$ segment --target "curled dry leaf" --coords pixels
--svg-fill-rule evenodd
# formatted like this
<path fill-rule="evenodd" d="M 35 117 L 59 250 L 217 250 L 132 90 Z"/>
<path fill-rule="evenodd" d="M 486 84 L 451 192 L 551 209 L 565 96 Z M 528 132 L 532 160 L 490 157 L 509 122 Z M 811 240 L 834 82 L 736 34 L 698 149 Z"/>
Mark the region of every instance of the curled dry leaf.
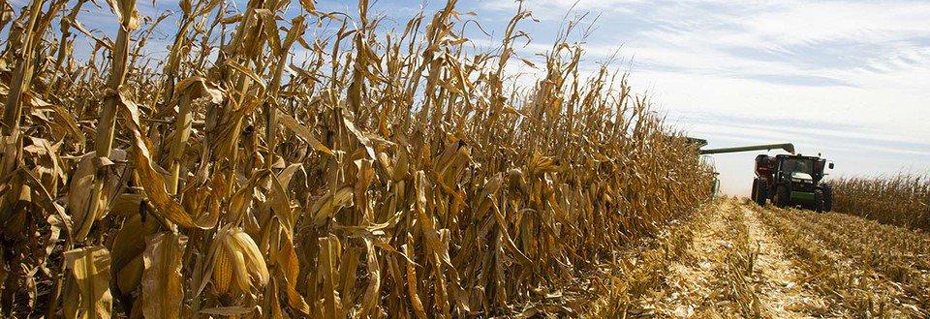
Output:
<path fill-rule="evenodd" d="M 111 252 L 112 260 L 111 267 L 114 271 L 114 279 L 121 295 L 128 296 L 132 294 L 136 291 L 140 284 L 143 276 L 144 265 L 143 254 L 146 249 L 146 244 L 145 239 L 149 236 L 155 234 L 159 227 L 158 223 L 155 219 L 150 217 L 146 218 L 137 213 L 131 216 L 125 220 L 119 232 L 115 235 L 111 248 Z"/>
<path fill-rule="evenodd" d="M 119 149 L 112 149 L 109 160 L 102 160 L 95 156 L 96 152 L 91 152 L 82 156 L 78 162 L 76 170 L 70 179 L 70 184 L 68 194 L 68 206 L 71 213 L 76 240 L 81 240 L 89 233 L 94 222 L 104 217 L 109 209 L 109 201 L 114 198 L 122 183 L 125 183 L 124 176 L 120 176 L 111 160 L 122 161 L 126 159 L 126 152 Z M 103 192 L 99 199 L 100 203 L 97 207 L 97 211 L 91 212 L 93 205 L 89 205 L 92 198 L 94 179 L 99 173 L 105 178 Z M 123 174 L 127 173 L 121 170 Z"/>

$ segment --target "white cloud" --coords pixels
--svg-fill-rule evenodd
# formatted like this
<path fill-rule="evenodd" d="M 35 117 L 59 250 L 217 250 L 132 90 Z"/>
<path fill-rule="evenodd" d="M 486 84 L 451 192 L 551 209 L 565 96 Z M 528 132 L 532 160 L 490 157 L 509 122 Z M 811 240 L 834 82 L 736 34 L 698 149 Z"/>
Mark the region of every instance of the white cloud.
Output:
<path fill-rule="evenodd" d="M 587 42 L 586 51 L 595 57 L 606 57 L 622 44 L 621 54 L 634 59 L 631 83 L 640 90 L 647 88 L 676 124 L 721 146 L 784 141 L 797 143 L 804 148 L 827 153 L 843 167 L 840 174 L 877 174 L 901 169 L 930 170 L 927 159 L 930 154 L 930 89 L 930 18 L 930 3 L 906 1 L 857 2 L 851 1 L 649 1 L 596 1 L 581 1 L 574 7 L 577 12 L 588 10 L 603 13 L 598 22 L 599 32 Z M 543 23 L 527 27 L 532 34 L 534 28 L 550 31 L 552 24 L 562 19 L 574 1 L 544 0 L 525 3 Z M 737 180 L 751 180 L 751 156 L 745 164 L 724 157 L 717 165 L 733 186 L 724 188 L 733 193 L 742 193 L 744 187 Z M 487 5 L 491 9 L 513 8 L 496 3 Z M 791 126 L 792 121 L 808 123 L 810 127 Z"/>
<path fill-rule="evenodd" d="M 778 44 L 799 44 L 838 39 L 855 39 L 861 41 L 881 41 L 891 37 L 925 35 L 930 24 L 926 18 L 930 13 L 930 4 L 926 3 L 894 1 L 872 2 L 842 2 L 838 1 L 820 2 L 789 2 L 782 6 L 780 10 L 762 12 L 740 19 L 740 24 L 746 27 L 747 31 L 761 39 L 770 40 Z"/>

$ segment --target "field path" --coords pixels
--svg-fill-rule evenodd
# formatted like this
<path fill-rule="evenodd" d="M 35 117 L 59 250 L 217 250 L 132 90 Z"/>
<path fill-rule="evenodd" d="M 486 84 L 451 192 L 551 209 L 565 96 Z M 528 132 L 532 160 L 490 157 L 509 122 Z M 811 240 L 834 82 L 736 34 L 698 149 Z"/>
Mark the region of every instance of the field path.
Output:
<path fill-rule="evenodd" d="M 670 263 L 666 277 L 667 290 L 656 294 L 665 298 L 656 301 L 654 307 L 660 315 L 676 318 L 723 318 L 742 317 L 775 318 L 812 318 L 825 312 L 826 304 L 818 295 L 799 283 L 806 273 L 796 267 L 784 250 L 774 238 L 774 234 L 759 220 L 758 213 L 733 200 L 726 200 L 718 203 L 716 208 L 692 221 L 694 233 L 690 247 L 686 249 L 684 254 Z"/>
<path fill-rule="evenodd" d="M 667 298 L 656 307 L 664 315 L 684 318 L 697 314 L 705 315 L 719 312 L 715 300 L 719 299 L 719 285 L 715 283 L 714 272 L 719 266 L 722 253 L 733 245 L 724 232 L 728 227 L 727 222 L 720 211 L 727 203 L 721 203 L 720 208 L 709 214 L 698 217 L 704 220 L 695 221 L 694 233 L 691 245 L 679 259 L 672 262 L 666 280 L 670 285 L 668 290 L 674 290 L 665 294 Z"/>
<path fill-rule="evenodd" d="M 751 241 L 757 244 L 758 254 L 756 265 L 759 276 L 759 284 L 758 291 L 762 304 L 762 308 L 767 310 L 771 318 L 805 318 L 817 313 L 822 313 L 826 311 L 826 303 L 814 292 L 799 283 L 804 275 L 804 271 L 796 268 L 787 255 L 784 248 L 775 241 L 773 233 L 759 221 L 758 213 L 742 205 L 741 208 Z"/>
<path fill-rule="evenodd" d="M 688 218 L 672 226 L 666 234 L 657 238 L 644 249 L 626 256 L 624 266 L 614 272 L 612 282 L 617 289 L 595 301 L 591 318 L 928 318 L 930 302 L 924 256 L 930 249 L 922 245 L 925 234 L 895 227 L 879 225 L 853 216 L 759 206 L 752 203 L 730 198 L 715 201 Z M 871 244 L 869 240 L 880 239 L 883 243 Z"/>

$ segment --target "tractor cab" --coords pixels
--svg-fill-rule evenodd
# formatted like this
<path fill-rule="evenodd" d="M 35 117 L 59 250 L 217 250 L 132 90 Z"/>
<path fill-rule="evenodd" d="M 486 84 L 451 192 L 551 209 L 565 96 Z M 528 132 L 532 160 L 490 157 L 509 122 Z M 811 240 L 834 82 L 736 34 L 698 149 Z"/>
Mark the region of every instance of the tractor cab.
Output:
<path fill-rule="evenodd" d="M 793 181 L 796 182 L 813 183 L 813 161 L 809 159 L 788 157 L 781 161 L 780 171 L 782 172 Z"/>
<path fill-rule="evenodd" d="M 824 172 L 825 168 L 833 169 L 833 163 L 827 164 L 826 159 L 812 156 L 794 155 L 776 155 L 777 170 L 794 181 L 809 181 L 816 184 L 820 182 L 826 174 Z"/>
<path fill-rule="evenodd" d="M 810 197 L 802 194 L 793 194 L 793 197 L 801 197 L 813 199 L 813 193 L 816 182 L 818 183 L 823 174 L 815 174 L 815 165 L 816 159 L 810 157 L 789 155 L 776 155 L 777 169 L 777 178 L 783 184 L 790 184 L 790 190 L 796 193 L 801 192 L 810 193 Z"/>

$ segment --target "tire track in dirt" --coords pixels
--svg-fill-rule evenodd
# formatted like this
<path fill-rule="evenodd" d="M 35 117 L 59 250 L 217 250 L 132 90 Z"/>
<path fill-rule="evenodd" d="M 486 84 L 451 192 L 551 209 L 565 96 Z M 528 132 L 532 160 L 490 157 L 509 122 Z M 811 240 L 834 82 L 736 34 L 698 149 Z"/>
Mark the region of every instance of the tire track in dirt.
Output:
<path fill-rule="evenodd" d="M 797 269 L 782 247 L 775 241 L 772 233 L 761 222 L 755 212 L 749 210 L 734 200 L 722 200 L 714 212 L 706 215 L 696 226 L 692 244 L 685 254 L 670 265 L 666 281 L 669 289 L 662 294 L 667 297 L 656 305 L 657 312 L 668 317 L 685 318 L 729 318 L 746 317 L 748 313 L 764 318 L 809 318 L 825 312 L 826 304 L 821 297 L 798 283 L 806 274 L 803 270 Z"/>
<path fill-rule="evenodd" d="M 804 271 L 795 267 L 783 248 L 774 239 L 774 235 L 759 219 L 758 213 L 742 205 L 740 209 L 743 214 L 751 244 L 755 243 L 758 251 L 755 267 L 757 278 L 757 292 L 766 316 L 772 318 L 807 318 L 817 314 L 822 314 L 826 312 L 826 302 L 817 294 L 799 283 L 805 275 Z"/>
<path fill-rule="evenodd" d="M 719 313 L 715 303 L 720 297 L 720 292 L 712 282 L 714 278 L 714 270 L 721 261 L 718 255 L 732 245 L 723 232 L 727 226 L 727 220 L 723 217 L 724 211 L 731 205 L 728 201 L 719 203 L 715 211 L 703 216 L 696 222 L 695 233 L 691 245 L 680 259 L 673 262 L 669 267 L 669 272 L 666 281 L 669 285 L 665 300 L 660 301 L 657 310 L 663 315 L 680 318 L 697 317 L 703 317 Z"/>
<path fill-rule="evenodd" d="M 656 305 L 658 313 L 666 317 L 679 318 L 724 318 L 739 317 L 738 307 L 732 299 L 734 286 L 726 277 L 732 266 L 727 264 L 728 258 L 737 253 L 735 240 L 739 235 L 735 232 L 737 219 L 736 203 L 731 200 L 721 200 L 714 211 L 699 217 L 695 224 L 692 244 L 679 259 L 673 261 L 669 268 L 666 280 L 668 287 L 663 294 L 667 297 Z"/>

